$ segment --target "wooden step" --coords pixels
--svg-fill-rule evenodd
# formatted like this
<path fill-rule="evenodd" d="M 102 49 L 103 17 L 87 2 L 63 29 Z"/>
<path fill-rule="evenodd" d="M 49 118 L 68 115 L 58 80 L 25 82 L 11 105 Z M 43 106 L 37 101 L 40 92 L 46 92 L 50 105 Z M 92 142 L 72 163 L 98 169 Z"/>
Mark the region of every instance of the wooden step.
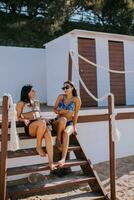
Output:
<path fill-rule="evenodd" d="M 70 144 L 77 145 L 81 147 L 80 151 L 74 151 L 74 153 L 76 157 L 76 159 L 80 159 L 87 160 L 88 162 L 88 164 L 86 165 L 82 165 L 81 168 L 82 172 L 83 170 L 84 175 L 93 175 L 91 176 L 96 177 L 96 183 L 90 183 L 90 189 L 91 187 L 92 191 L 97 192 L 99 192 L 104 195 L 106 199 L 108 199 L 105 191 L 104 190 L 104 189 L 100 180 L 99 177 L 94 169 L 94 168 L 91 162 L 86 156 L 79 142 L 78 137 L 77 135 L 71 135 L 70 138 Z"/>
<path fill-rule="evenodd" d="M 72 176 L 72 177 L 70 176 L 63 179 L 62 178 L 54 180 L 46 180 L 39 182 L 39 180 L 36 184 L 30 183 L 26 180 L 24 184 L 24 182 L 19 184 L 13 184 L 13 182 L 12 181 L 12 185 L 8 184 L 8 190 L 9 196 L 17 196 L 27 194 L 32 194 L 32 196 L 35 192 L 36 194 L 40 192 L 52 190 L 56 190 L 62 188 L 66 188 L 80 185 L 81 184 L 87 183 L 94 182 L 96 181 L 95 177 L 93 177 L 87 176 L 89 177 L 81 176 L 76 177 Z M 95 200 L 99 199 L 97 200 L 105 199 L 103 195 L 96 192 L 92 192 L 92 190 L 89 194 L 90 199 Z"/>
<path fill-rule="evenodd" d="M 20 157 L 33 156 L 38 155 L 38 154 L 35 148 L 30 148 L 26 149 L 21 149 L 14 152 L 12 151 L 8 151 L 8 158 L 15 158 Z M 75 151 L 80 150 L 80 146 L 70 145 L 68 149 L 68 152 L 74 151 L 75 149 Z M 46 148 L 44 147 L 43 148 L 43 149 L 46 153 Z"/>
<path fill-rule="evenodd" d="M 28 135 L 25 134 L 27 133 L 22 132 L 24 133 L 19 133 L 18 135 L 20 140 L 30 139 L 34 139 L 35 138 Z M 10 139 L 10 134 L 8 134 L 8 142 Z M 1 140 L 1 134 L 0 136 L 0 142 Z"/>
<path fill-rule="evenodd" d="M 16 121 L 16 127 L 20 128 L 18 127 L 24 127 L 24 123 L 22 122 Z M 0 121 L 0 130 L 2 127 L 2 121 Z M 9 121 L 8 126 L 10 128 L 11 123 Z"/>
<path fill-rule="evenodd" d="M 30 165 L 26 166 L 22 166 L 18 167 L 8 168 L 7 171 L 8 176 L 23 174 L 27 173 L 36 172 L 50 170 L 48 163 L 42 163 L 40 164 Z M 79 160 L 74 159 L 70 160 L 68 162 L 68 159 L 65 163 L 64 168 L 76 166 L 83 165 L 87 164 L 87 161 L 85 160 Z M 58 165 L 58 163 L 54 163 L 57 165 Z"/>
<path fill-rule="evenodd" d="M 24 132 L 20 133 L 18 133 L 19 139 L 22 140 L 30 139 L 34 139 L 36 137 L 32 137 Z M 53 131 L 52 133 L 52 137 L 56 136 L 56 135 Z M 8 134 L 8 142 L 10 139 L 10 134 Z M 0 135 L 0 142 L 1 140 L 1 133 Z"/>

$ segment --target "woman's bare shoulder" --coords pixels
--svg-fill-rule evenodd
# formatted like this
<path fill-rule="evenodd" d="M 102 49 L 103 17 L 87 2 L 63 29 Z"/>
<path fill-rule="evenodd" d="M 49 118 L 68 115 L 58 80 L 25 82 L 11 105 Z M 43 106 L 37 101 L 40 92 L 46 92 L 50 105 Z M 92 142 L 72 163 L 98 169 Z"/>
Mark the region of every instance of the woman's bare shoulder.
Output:
<path fill-rule="evenodd" d="M 65 94 L 60 94 L 58 97 L 59 100 L 63 99 L 64 95 Z"/>
<path fill-rule="evenodd" d="M 18 107 L 20 107 L 24 106 L 25 103 L 22 101 L 20 101 L 16 103 L 17 108 Z"/>
<path fill-rule="evenodd" d="M 81 102 L 81 100 L 79 96 L 73 98 L 74 102 Z"/>

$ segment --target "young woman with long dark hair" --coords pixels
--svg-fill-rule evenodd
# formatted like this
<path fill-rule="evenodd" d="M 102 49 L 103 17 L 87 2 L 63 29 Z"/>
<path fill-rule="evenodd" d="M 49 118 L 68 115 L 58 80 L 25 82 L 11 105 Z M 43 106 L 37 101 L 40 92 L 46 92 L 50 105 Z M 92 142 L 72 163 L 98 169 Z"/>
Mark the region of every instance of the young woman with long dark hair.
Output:
<path fill-rule="evenodd" d="M 42 148 L 42 142 L 43 138 L 45 138 L 46 148 L 48 155 L 49 165 L 51 170 L 53 170 L 55 169 L 55 165 L 53 163 L 53 148 L 51 134 L 49 130 L 46 125 L 46 121 L 45 120 L 41 118 L 40 111 L 39 101 L 35 99 L 36 95 L 36 92 L 32 85 L 24 85 L 21 90 L 21 94 L 20 101 L 16 104 L 17 116 L 18 120 L 24 122 L 25 128 L 25 132 L 31 136 L 37 138 L 37 143 L 36 150 L 40 156 L 45 156 L 45 153 Z"/>
<path fill-rule="evenodd" d="M 76 126 L 78 117 L 78 113 L 80 109 L 81 105 L 81 101 L 80 97 L 78 97 L 77 91 L 72 81 L 67 80 L 69 81 L 64 82 L 62 89 L 63 89 L 64 93 L 64 94 L 59 95 L 57 99 L 53 110 L 57 115 L 57 119 L 53 124 L 53 126 L 57 133 L 56 144 L 59 150 L 62 151 L 62 157 L 60 161 L 59 162 L 59 167 L 63 167 L 65 162 L 66 157 L 69 143 L 69 136 L 76 133 Z"/>

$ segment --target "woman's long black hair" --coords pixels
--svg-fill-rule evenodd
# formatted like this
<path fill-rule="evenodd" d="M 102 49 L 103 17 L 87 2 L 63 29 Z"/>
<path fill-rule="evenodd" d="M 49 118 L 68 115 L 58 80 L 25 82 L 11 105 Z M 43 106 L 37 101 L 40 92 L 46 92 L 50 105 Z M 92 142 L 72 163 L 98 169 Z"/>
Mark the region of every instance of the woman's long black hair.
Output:
<path fill-rule="evenodd" d="M 33 86 L 29 84 L 30 85 L 24 85 L 21 90 L 20 101 L 22 101 L 26 103 L 30 103 L 30 100 L 28 94 L 31 90 L 33 87 Z"/>
<path fill-rule="evenodd" d="M 74 97 L 77 97 L 78 95 L 77 90 L 73 82 L 69 80 L 68 80 L 64 82 L 64 84 L 68 84 L 73 88 L 72 93 Z"/>

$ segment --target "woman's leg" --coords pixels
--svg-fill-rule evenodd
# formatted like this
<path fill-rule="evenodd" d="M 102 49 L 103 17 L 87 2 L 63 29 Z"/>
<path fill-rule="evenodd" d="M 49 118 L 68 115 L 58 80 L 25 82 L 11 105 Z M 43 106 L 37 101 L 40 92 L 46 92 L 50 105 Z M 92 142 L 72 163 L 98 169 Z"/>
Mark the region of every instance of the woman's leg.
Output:
<path fill-rule="evenodd" d="M 62 141 L 61 143 L 61 137 L 62 133 L 65 129 L 66 127 L 67 119 L 64 117 L 62 117 L 58 119 L 55 123 L 55 128 L 57 133 L 56 144 L 59 150 L 61 151 L 61 145 Z"/>
<path fill-rule="evenodd" d="M 32 122 L 29 127 L 29 134 L 33 137 L 37 136 L 36 137 L 37 139 L 37 143 L 36 150 L 40 156 L 44 156 L 46 155 L 42 148 L 42 140 L 44 136 L 44 134 L 46 130 L 46 123 L 43 121 L 39 120 L 39 121 Z"/>
<path fill-rule="evenodd" d="M 46 130 L 46 131 L 44 135 L 46 145 L 46 149 L 48 154 L 49 165 L 51 170 L 52 170 L 56 169 L 55 165 L 53 163 L 53 145 L 51 133 L 47 127 Z"/>
<path fill-rule="evenodd" d="M 63 139 L 62 148 L 62 157 L 60 161 L 57 163 L 59 163 L 59 167 L 63 167 L 65 162 L 68 149 L 69 143 L 69 138 L 70 136 L 73 132 L 73 127 L 71 124 L 69 127 L 68 125 L 64 131 L 63 132 L 63 136 L 62 134 Z"/>

